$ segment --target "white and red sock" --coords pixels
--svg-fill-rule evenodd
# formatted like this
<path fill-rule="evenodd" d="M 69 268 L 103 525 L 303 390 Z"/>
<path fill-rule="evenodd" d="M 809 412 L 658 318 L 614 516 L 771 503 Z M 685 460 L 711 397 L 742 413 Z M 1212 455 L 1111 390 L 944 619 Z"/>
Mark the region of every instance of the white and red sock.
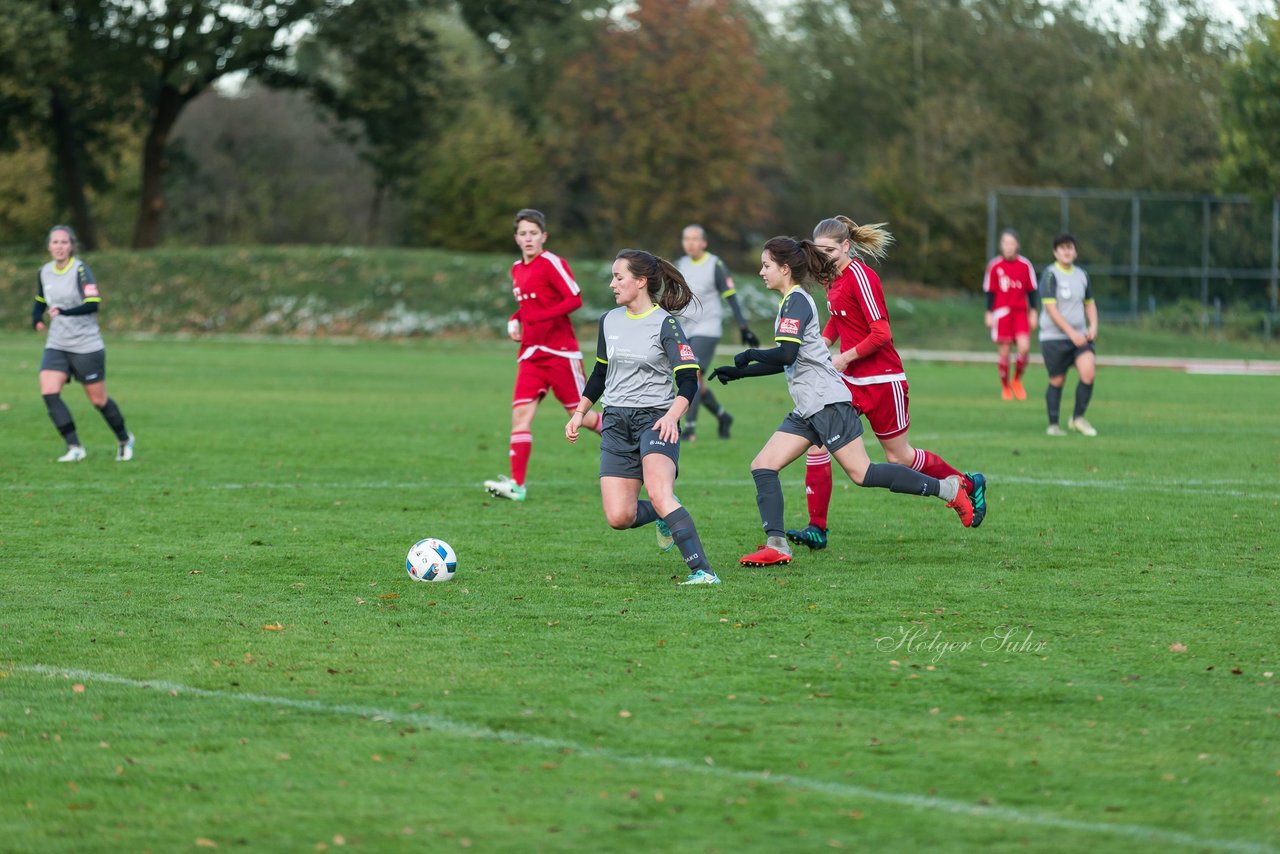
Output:
<path fill-rule="evenodd" d="M 957 476 L 965 490 L 971 492 L 973 488 L 973 483 L 964 473 L 956 469 L 939 456 L 929 451 L 917 448 L 910 468 L 928 476 L 941 480 L 951 476 Z"/>
<path fill-rule="evenodd" d="M 831 460 L 829 452 L 816 455 L 807 455 L 805 481 L 807 502 L 810 519 L 810 524 L 826 530 L 828 526 L 827 516 L 832 492 L 832 483 Z"/>
<path fill-rule="evenodd" d="M 529 459 L 531 454 L 532 432 L 512 432 L 510 439 L 510 448 L 509 452 L 511 476 L 517 485 L 523 486 L 526 478 Z"/>

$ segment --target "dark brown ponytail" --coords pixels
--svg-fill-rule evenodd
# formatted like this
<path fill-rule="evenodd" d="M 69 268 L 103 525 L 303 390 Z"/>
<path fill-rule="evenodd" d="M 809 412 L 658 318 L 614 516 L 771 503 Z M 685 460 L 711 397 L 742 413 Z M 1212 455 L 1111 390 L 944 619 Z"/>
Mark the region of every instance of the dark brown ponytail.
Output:
<path fill-rule="evenodd" d="M 676 314 L 686 307 L 694 297 L 692 292 L 682 274 L 671 262 L 643 250 L 625 249 L 618 252 L 615 260 L 625 260 L 629 270 L 636 279 L 643 278 L 647 280 L 647 291 L 651 299 L 669 313 Z"/>
<path fill-rule="evenodd" d="M 800 240 L 790 237 L 778 236 L 767 241 L 764 248 L 777 264 L 790 267 L 793 281 L 802 286 L 814 280 L 827 289 L 837 276 L 836 262 L 830 258 L 812 240 Z"/>

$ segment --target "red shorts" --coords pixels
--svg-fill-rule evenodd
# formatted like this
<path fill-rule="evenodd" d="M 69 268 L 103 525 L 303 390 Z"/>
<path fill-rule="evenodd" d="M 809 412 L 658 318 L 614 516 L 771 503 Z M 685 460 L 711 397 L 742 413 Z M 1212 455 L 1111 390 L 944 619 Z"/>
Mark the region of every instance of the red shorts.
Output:
<path fill-rule="evenodd" d="M 581 359 L 571 358 L 542 353 L 538 353 L 519 362 L 513 396 L 513 407 L 540 401 L 550 390 L 566 409 L 576 408 L 580 401 L 585 382 Z"/>
<path fill-rule="evenodd" d="M 908 383 L 900 380 L 866 385 L 855 385 L 845 378 L 846 386 L 851 390 L 854 406 L 867 420 L 874 434 L 881 439 L 890 438 L 905 432 L 909 427 Z"/>
<path fill-rule="evenodd" d="M 993 343 L 1010 343 L 1015 341 L 1017 337 L 1029 337 L 1029 319 L 1027 310 L 1016 310 L 1005 308 L 996 310 L 993 314 L 994 323 L 991 330 Z"/>

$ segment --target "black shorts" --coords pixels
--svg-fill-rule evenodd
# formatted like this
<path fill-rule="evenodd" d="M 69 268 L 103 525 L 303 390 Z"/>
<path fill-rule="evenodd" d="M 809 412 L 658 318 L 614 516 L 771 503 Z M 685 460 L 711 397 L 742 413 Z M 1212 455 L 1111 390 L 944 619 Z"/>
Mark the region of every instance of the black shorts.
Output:
<path fill-rule="evenodd" d="M 1045 366 L 1049 376 L 1063 376 L 1082 354 L 1095 351 L 1094 342 L 1089 342 L 1078 348 L 1070 339 L 1052 340 L 1046 341 L 1041 341 L 1041 350 Z"/>
<path fill-rule="evenodd" d="M 715 351 L 720 339 L 716 337 L 704 336 L 694 336 L 687 339 L 694 352 L 700 369 L 704 376 L 708 373 Z"/>
<path fill-rule="evenodd" d="M 664 442 L 653 427 L 656 421 L 668 412 L 666 408 L 642 408 L 606 407 L 603 415 L 599 473 L 601 477 L 607 476 L 643 480 L 642 458 L 655 453 L 668 457 L 676 464 L 678 473 L 679 442 Z"/>
<path fill-rule="evenodd" d="M 90 353 L 76 353 L 53 349 L 44 349 L 40 371 L 57 371 L 63 373 L 85 385 L 99 383 L 105 381 L 105 349 Z"/>
<path fill-rule="evenodd" d="M 789 413 L 776 431 L 796 435 L 808 439 L 813 446 L 825 446 L 829 453 L 834 453 L 863 435 L 863 428 L 861 420 L 850 402 L 839 402 L 826 405 L 823 409 L 806 418 L 802 418 L 793 412 Z"/>

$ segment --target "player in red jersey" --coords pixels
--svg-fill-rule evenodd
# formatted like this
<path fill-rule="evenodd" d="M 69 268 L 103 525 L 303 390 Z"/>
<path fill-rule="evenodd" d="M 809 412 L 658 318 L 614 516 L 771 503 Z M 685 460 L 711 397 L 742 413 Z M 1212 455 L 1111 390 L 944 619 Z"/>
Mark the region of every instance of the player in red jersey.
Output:
<path fill-rule="evenodd" d="M 1030 329 L 1037 325 L 1037 306 L 1036 273 L 1030 261 L 1019 253 L 1019 240 L 1016 231 L 1005 229 L 1000 236 L 1000 254 L 988 263 L 983 284 L 986 300 L 985 325 L 991 330 L 992 338 L 998 347 L 998 365 L 1003 400 L 1026 400 L 1026 393 L 1021 380 L 1029 359 Z M 1010 378 L 1010 344 L 1016 345 L 1016 365 L 1014 377 Z"/>
<path fill-rule="evenodd" d="M 512 288 L 518 306 L 508 322 L 508 335 L 520 345 L 514 389 L 509 457 L 511 474 L 483 482 L 487 491 L 494 496 L 522 502 L 526 497 L 525 482 L 532 442 L 532 422 L 539 403 L 550 390 L 568 412 L 576 409 L 585 383 L 581 350 L 569 315 L 582 305 L 580 290 L 566 261 L 543 248 L 547 234 L 544 214 L 534 209 L 521 209 L 514 218 L 514 237 L 523 257 L 512 265 Z M 584 426 L 599 433 L 600 417 L 592 411 L 583 419 Z"/>
<path fill-rule="evenodd" d="M 957 475 L 973 503 L 973 528 L 979 527 L 986 513 L 985 478 L 981 473 L 964 474 L 930 451 L 912 447 L 909 441 L 908 381 L 899 355 L 893 345 L 886 302 L 879 277 L 860 257 L 882 258 L 893 237 L 879 224 L 859 226 L 844 215 L 821 220 L 813 232 L 815 244 L 837 264 L 838 275 L 828 292 L 827 303 L 830 318 L 821 335 L 829 346 L 839 340 L 844 348 L 831 358 L 834 366 L 850 389 L 855 409 L 867 419 L 889 462 L 903 465 L 940 480 Z M 807 528 L 786 531 L 788 539 L 816 550 L 827 547 L 827 518 L 832 488 L 830 457 L 825 448 L 811 448 L 808 454 L 805 479 L 810 519 Z"/>

